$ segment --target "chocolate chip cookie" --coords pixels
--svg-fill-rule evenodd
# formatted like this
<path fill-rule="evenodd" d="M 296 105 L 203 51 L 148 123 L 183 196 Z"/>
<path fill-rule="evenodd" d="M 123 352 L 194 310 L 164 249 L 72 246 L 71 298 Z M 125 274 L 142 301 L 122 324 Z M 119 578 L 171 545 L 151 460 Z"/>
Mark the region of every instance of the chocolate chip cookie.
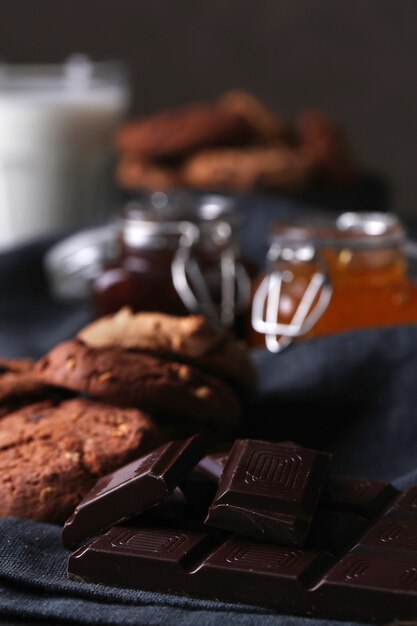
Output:
<path fill-rule="evenodd" d="M 117 408 L 85 399 L 78 398 L 66 401 L 57 406 L 44 402 L 26 407 L 4 418 L 0 432 L 0 482 L 1 488 L 0 515 L 22 517 L 40 521 L 63 522 L 100 476 L 104 475 L 158 446 L 162 441 L 161 432 L 148 416 L 138 410 Z"/>
<path fill-rule="evenodd" d="M 240 404 L 232 390 L 219 380 L 200 371 L 197 367 L 156 357 L 149 354 L 113 348 L 92 348 L 77 340 L 72 340 L 58 345 L 37 364 L 37 374 L 42 382 L 63 387 L 123 406 L 133 406 L 170 417 L 174 423 L 176 418 L 187 419 L 195 424 L 195 431 L 199 431 L 199 424 L 210 425 L 223 432 L 233 431 L 239 424 Z"/>
<path fill-rule="evenodd" d="M 158 313 L 141 313 L 133 314 L 129 308 L 123 308 L 116 314 L 99 319 L 81 330 L 78 336 L 84 343 L 93 348 L 120 348 L 147 352 L 156 356 L 193 363 L 198 367 L 250 394 L 255 385 L 255 372 L 244 344 L 213 325 L 203 315 L 190 315 L 185 318 Z"/>
<path fill-rule="evenodd" d="M 165 158 L 180 157 L 204 146 L 235 144 L 246 138 L 250 131 L 249 127 L 242 117 L 215 104 L 194 104 L 169 110 L 125 124 L 119 130 L 115 139 L 117 149 L 126 154 L 140 156 L 151 160 Z"/>

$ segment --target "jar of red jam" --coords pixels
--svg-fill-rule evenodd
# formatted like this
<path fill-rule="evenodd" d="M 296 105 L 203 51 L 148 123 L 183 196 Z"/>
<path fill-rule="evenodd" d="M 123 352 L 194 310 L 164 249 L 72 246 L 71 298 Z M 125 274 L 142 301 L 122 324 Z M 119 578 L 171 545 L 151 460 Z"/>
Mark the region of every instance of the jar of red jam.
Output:
<path fill-rule="evenodd" d="M 136 311 L 158 311 L 178 315 L 199 312 L 203 313 L 214 322 L 230 328 L 246 309 L 249 300 L 250 284 L 248 274 L 240 258 L 239 235 L 239 214 L 233 202 L 221 196 L 206 196 L 199 199 L 188 200 L 158 193 L 128 203 L 122 212 L 118 230 L 118 253 L 116 259 L 107 264 L 93 282 L 93 299 L 96 315 L 102 315 L 114 312 L 127 305 Z"/>
<path fill-rule="evenodd" d="M 252 307 L 248 336 L 249 344 L 253 346 L 266 346 L 271 352 L 278 352 L 297 339 L 330 334 L 354 329 L 417 322 L 417 286 L 407 273 L 406 244 L 405 232 L 397 217 L 391 214 L 365 213 L 345 213 L 336 218 L 318 216 L 314 218 L 308 216 L 289 222 L 276 224 L 272 230 L 266 270 L 253 282 Z"/>

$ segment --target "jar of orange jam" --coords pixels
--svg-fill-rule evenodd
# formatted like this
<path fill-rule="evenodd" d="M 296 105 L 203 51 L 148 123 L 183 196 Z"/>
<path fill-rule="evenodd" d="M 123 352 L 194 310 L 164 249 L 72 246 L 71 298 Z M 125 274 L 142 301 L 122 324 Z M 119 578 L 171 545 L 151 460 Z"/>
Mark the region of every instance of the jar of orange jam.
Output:
<path fill-rule="evenodd" d="M 275 224 L 271 233 L 266 272 L 256 278 L 253 287 L 251 316 L 247 340 L 251 346 L 266 346 L 271 352 L 278 352 L 286 347 L 295 339 L 319 336 L 355 329 L 417 322 L 417 286 L 407 274 L 406 239 L 404 230 L 396 215 L 375 213 L 345 213 L 335 218 L 321 216 L 301 218 L 291 222 Z"/>

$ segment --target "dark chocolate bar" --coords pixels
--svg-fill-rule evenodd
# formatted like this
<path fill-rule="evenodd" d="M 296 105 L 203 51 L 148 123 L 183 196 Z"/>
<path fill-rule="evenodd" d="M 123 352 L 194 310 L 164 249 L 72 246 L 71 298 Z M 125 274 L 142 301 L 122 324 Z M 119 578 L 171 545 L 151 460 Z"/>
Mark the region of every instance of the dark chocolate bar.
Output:
<path fill-rule="evenodd" d="M 89 493 L 77 507 L 72 515 L 64 525 L 61 536 L 63 547 L 73 548 L 91 536 L 132 517 L 167 499 L 173 491 L 204 454 L 204 446 L 202 440 L 198 435 L 183 441 L 173 441 L 136 460 L 116 471 L 100 479 Z"/>
<path fill-rule="evenodd" d="M 212 536 L 209 529 L 188 530 L 180 527 L 116 527 L 73 554 L 69 559 L 68 572 L 71 577 L 87 581 L 184 594 L 191 596 L 270 607 L 286 613 L 345 620 L 369 621 L 381 623 L 407 621 L 415 623 L 417 619 L 417 488 L 411 489 L 399 498 L 393 488 L 374 481 L 369 481 L 368 496 L 361 495 L 363 511 L 377 511 L 376 517 L 366 518 L 357 515 L 357 502 L 348 496 L 345 502 L 335 498 L 344 511 L 331 511 L 334 523 L 339 524 L 341 519 L 362 518 L 363 526 L 347 523 L 343 548 L 336 547 L 331 550 L 318 549 L 311 535 L 308 547 L 300 549 L 259 542 L 240 537 L 223 538 Z M 344 479 L 349 493 L 360 492 L 360 480 Z M 332 528 L 331 515 L 322 529 L 322 541 Z M 330 507 L 336 504 L 330 499 Z"/>
<path fill-rule="evenodd" d="M 286 545 L 299 546 L 303 545 L 308 533 L 313 515 L 316 509 L 331 458 L 328 454 L 289 445 L 242 439 L 236 441 L 231 451 L 218 484 L 218 489 L 206 519 L 207 524 L 226 529 L 241 534 Z"/>

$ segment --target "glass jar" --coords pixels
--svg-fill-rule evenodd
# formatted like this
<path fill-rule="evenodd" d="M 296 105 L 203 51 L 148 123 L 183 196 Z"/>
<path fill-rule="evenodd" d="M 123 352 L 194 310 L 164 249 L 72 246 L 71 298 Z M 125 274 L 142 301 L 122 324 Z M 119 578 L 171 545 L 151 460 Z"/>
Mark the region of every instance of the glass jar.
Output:
<path fill-rule="evenodd" d="M 407 274 L 407 262 L 405 254 L 406 239 L 404 230 L 397 217 L 391 214 L 367 213 L 345 213 L 336 218 L 322 216 L 301 218 L 290 223 L 276 224 L 272 230 L 267 260 L 267 270 L 254 281 L 249 337 L 251 346 L 266 346 L 271 352 L 278 352 L 288 346 L 293 339 L 325 335 L 353 329 L 417 322 L 417 287 Z"/>
<path fill-rule="evenodd" d="M 93 282 L 93 300 L 97 316 L 114 312 L 127 305 L 138 311 L 158 311 L 178 315 L 201 312 L 214 322 L 229 327 L 233 326 L 248 305 L 250 289 L 249 276 L 240 260 L 239 237 L 239 216 L 233 203 L 226 198 L 219 196 L 206 196 L 199 200 L 187 201 L 180 197 L 170 196 L 160 192 L 139 200 L 129 202 L 122 213 L 120 221 L 117 258 L 106 265 Z"/>
<path fill-rule="evenodd" d="M 109 171 L 112 153 L 112 136 L 127 110 L 130 99 L 130 90 L 125 69 L 117 63 L 93 63 L 86 55 L 72 55 L 63 65 L 36 65 L 0 64 L 0 249 L 36 238 L 81 227 L 106 214 L 112 193 L 109 183 Z"/>

